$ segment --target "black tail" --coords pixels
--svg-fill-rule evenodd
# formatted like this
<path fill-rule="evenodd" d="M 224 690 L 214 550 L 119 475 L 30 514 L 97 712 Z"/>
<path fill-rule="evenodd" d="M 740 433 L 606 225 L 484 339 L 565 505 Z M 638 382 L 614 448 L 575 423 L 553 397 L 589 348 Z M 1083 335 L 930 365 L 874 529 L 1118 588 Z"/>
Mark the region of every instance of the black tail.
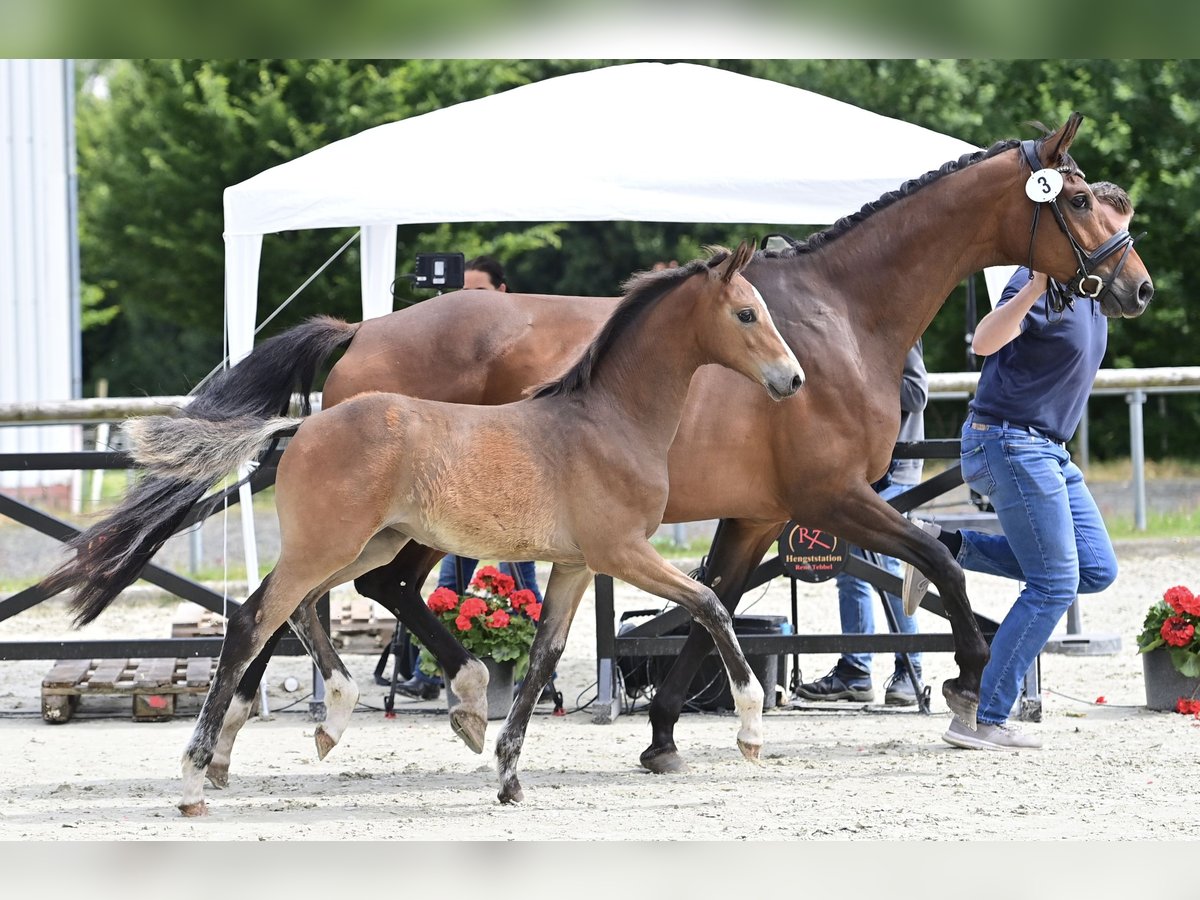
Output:
<path fill-rule="evenodd" d="M 244 416 L 263 418 L 288 414 L 292 392 L 298 390 L 302 397 L 302 416 L 311 413 L 308 398 L 318 367 L 335 350 L 350 343 L 362 323 L 349 323 L 327 316 L 316 316 L 263 342 L 233 368 L 221 371 L 196 394 L 183 413 L 187 417 L 220 420 Z"/>
<path fill-rule="evenodd" d="M 181 525 L 192 506 L 202 498 L 209 484 L 145 476 L 131 489 L 116 509 L 103 520 L 69 541 L 67 546 L 76 551 L 73 557 L 40 583 L 39 587 L 52 595 L 68 589 L 77 589 L 69 605 L 75 614 L 75 625 L 81 626 L 93 621 L 122 591 L 136 580 L 148 562 Z"/>
<path fill-rule="evenodd" d="M 217 479 L 196 481 L 148 475 L 140 480 L 112 513 L 67 543 L 76 555 L 38 585 L 51 595 L 73 588 L 77 591 L 71 602 L 77 627 L 92 621 L 139 576 L 146 564 L 181 526 L 190 511 Z M 311 412 L 308 396 L 318 367 L 333 351 L 350 342 L 360 326 L 320 315 L 261 343 L 239 364 L 218 374 L 197 393 L 181 415 L 215 422 L 241 416 L 266 417 L 287 412 L 295 389 L 302 394 L 303 415 Z"/>

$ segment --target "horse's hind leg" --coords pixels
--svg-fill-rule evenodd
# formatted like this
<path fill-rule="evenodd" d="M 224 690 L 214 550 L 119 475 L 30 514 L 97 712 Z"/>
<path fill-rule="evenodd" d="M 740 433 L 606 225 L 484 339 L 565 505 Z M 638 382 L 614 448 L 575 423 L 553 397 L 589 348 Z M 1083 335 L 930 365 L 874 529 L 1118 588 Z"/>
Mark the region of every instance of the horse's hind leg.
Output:
<path fill-rule="evenodd" d="M 214 750 L 236 688 L 253 658 L 261 653 L 274 632 L 282 623 L 282 615 L 277 622 L 268 613 L 271 607 L 280 607 L 285 601 L 276 598 L 283 592 L 277 587 L 277 572 L 273 572 L 230 617 L 217 669 L 182 760 L 183 790 L 179 808 L 185 816 L 204 815 L 207 811 L 203 795 L 204 772 L 214 758 Z"/>
<path fill-rule="evenodd" d="M 253 659 L 259 655 L 271 637 L 298 605 L 298 601 L 313 592 L 324 579 L 313 570 L 322 561 L 303 557 L 289 559 L 286 549 L 277 567 L 236 611 L 231 615 L 216 672 L 182 761 L 183 790 L 179 809 L 186 816 L 204 815 L 207 811 L 203 794 L 204 773 L 213 758 L 220 731 L 235 690 Z"/>
<path fill-rule="evenodd" d="M 735 706 L 741 725 L 737 738 L 738 747 L 747 759 L 758 760 L 763 742 L 762 719 L 764 693 L 762 687 L 753 674 L 736 639 L 731 614 L 719 601 L 711 589 L 687 577 L 663 560 L 647 541 L 622 547 L 612 566 L 596 568 L 608 572 L 632 585 L 683 606 L 712 636 L 726 669 Z"/>
<path fill-rule="evenodd" d="M 319 759 L 323 759 L 338 742 L 348 724 L 359 695 L 358 687 L 334 648 L 330 639 L 317 614 L 315 596 L 304 603 L 292 618 L 293 627 L 307 647 L 317 664 L 326 685 L 326 719 L 317 725 L 314 736 Z"/>
<path fill-rule="evenodd" d="M 638 759 L 644 768 L 659 774 L 684 772 L 688 767 L 676 748 L 673 733 L 690 686 L 701 664 L 714 645 L 709 632 L 694 620 L 684 645 L 664 679 L 658 685 L 649 706 L 649 717 L 652 730 L 651 743 Z M 714 591 L 724 607 L 732 614 L 741 598 L 747 578 L 781 529 L 783 523 L 762 524 L 739 520 L 722 521 L 711 549 L 702 581 Z"/>
<path fill-rule="evenodd" d="M 516 769 L 528 723 L 540 694 L 560 659 L 571 623 L 592 575 L 587 566 L 554 564 L 548 583 L 537 631 L 530 652 L 529 667 L 496 743 L 497 772 L 501 784 L 497 798 L 503 803 L 518 802 L 523 799 L 523 792 L 516 774 Z"/>
<path fill-rule="evenodd" d="M 449 713 L 451 728 L 473 752 L 482 754 L 487 726 L 487 669 L 476 657 L 468 652 L 429 609 L 420 595 L 420 589 L 433 567 L 444 555 L 443 551 L 432 549 L 410 540 L 390 562 L 355 579 L 355 589 L 392 611 L 437 659 L 459 702 Z"/>
<path fill-rule="evenodd" d="M 239 732 L 249 718 L 253 708 L 253 704 L 268 663 L 279 641 L 287 629 L 282 625 L 268 640 L 265 646 L 249 665 L 238 684 L 223 720 L 211 761 L 205 772 L 206 778 L 213 787 L 220 789 L 228 785 L 230 763 L 233 745 Z"/>
<path fill-rule="evenodd" d="M 970 606 L 963 570 L 944 545 L 910 522 L 863 483 L 861 488 L 830 513 L 837 517 L 829 521 L 831 532 L 864 548 L 898 558 L 917 567 L 928 576 L 939 591 L 951 626 L 959 675 L 943 682 L 942 693 L 951 711 L 972 730 L 976 727 L 980 680 L 990 652 Z"/>

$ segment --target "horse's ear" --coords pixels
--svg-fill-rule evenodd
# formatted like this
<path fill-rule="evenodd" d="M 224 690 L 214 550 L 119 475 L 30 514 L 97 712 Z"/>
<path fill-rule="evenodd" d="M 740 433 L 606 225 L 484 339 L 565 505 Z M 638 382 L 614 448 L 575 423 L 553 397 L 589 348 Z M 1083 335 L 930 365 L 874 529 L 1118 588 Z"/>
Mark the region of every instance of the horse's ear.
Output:
<path fill-rule="evenodd" d="M 740 273 L 749 263 L 753 257 L 755 250 L 754 244 L 743 240 L 738 246 L 720 266 L 718 272 L 723 282 L 729 283 L 734 275 Z"/>
<path fill-rule="evenodd" d="M 1080 112 L 1072 112 L 1065 123 L 1058 130 L 1047 135 L 1039 142 L 1039 155 L 1044 167 L 1055 168 L 1061 165 L 1084 117 Z"/>

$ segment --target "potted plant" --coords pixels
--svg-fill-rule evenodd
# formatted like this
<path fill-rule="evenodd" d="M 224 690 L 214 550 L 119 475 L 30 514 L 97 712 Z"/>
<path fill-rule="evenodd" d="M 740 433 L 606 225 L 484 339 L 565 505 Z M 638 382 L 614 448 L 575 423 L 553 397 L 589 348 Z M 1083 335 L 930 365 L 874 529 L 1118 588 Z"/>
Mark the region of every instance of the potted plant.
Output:
<path fill-rule="evenodd" d="M 515 589 L 515 579 L 492 566 L 484 566 L 477 571 L 462 596 L 449 588 L 439 587 L 430 594 L 427 604 L 464 646 L 484 663 L 489 672 L 488 703 L 490 719 L 504 718 L 511 706 L 514 681 L 523 677 L 528 666 L 530 649 L 542 608 L 532 591 Z M 440 675 L 436 659 L 422 646 L 418 664 L 427 675 Z M 447 680 L 447 701 L 452 707 L 457 701 Z"/>
<path fill-rule="evenodd" d="M 1150 607 L 1138 640 L 1139 651 L 1143 656 L 1143 662 L 1148 708 L 1158 710 L 1173 710 L 1183 713 L 1194 713 L 1200 710 L 1200 630 L 1200 599 L 1187 587 L 1181 585 L 1168 588 L 1161 600 Z"/>

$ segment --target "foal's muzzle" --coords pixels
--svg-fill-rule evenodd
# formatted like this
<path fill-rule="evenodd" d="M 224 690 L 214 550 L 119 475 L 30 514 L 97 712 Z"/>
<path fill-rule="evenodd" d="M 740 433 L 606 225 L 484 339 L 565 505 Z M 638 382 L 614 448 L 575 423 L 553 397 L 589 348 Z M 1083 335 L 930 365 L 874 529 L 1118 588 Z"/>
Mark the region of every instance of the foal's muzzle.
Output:
<path fill-rule="evenodd" d="M 772 366 L 764 371 L 764 381 L 770 396 L 775 400 L 782 400 L 795 394 L 803 384 L 805 379 L 803 369 L 794 364 Z"/>

